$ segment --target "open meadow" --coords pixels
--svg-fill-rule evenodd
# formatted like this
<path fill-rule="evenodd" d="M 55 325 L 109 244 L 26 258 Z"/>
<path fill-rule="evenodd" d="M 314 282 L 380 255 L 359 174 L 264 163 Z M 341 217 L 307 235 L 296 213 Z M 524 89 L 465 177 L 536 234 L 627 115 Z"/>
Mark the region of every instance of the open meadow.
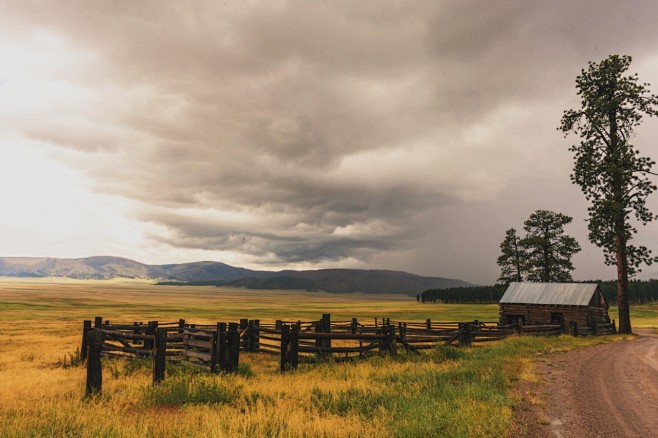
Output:
<path fill-rule="evenodd" d="M 83 320 L 98 317 L 123 322 L 156 320 L 207 323 L 245 318 L 276 319 L 318 319 L 323 312 L 337 319 L 388 317 L 397 320 L 496 321 L 498 305 L 457 305 L 421 304 L 406 296 L 263 291 L 206 287 L 180 287 L 158 286 L 136 281 L 86 281 L 42 279 L 0 280 L 0 285 L 0 436 L 451 436 L 504 436 L 514 430 L 512 409 L 520 402 L 514 388 L 515 380 L 534 380 L 532 359 L 540 355 L 623 338 L 616 336 L 583 339 L 564 336 L 557 338 L 512 337 L 490 346 L 468 348 L 442 347 L 420 355 L 400 354 L 396 357 L 379 357 L 347 363 L 323 363 L 303 364 L 294 372 L 280 374 L 277 359 L 257 353 L 241 353 L 239 373 L 211 375 L 168 364 L 166 380 L 155 387 L 151 385 L 151 361 L 103 360 L 103 394 L 93 398 L 84 398 L 85 370 L 75 359 L 81 338 Z M 658 327 L 658 305 L 649 305 L 633 308 L 634 327 Z"/>

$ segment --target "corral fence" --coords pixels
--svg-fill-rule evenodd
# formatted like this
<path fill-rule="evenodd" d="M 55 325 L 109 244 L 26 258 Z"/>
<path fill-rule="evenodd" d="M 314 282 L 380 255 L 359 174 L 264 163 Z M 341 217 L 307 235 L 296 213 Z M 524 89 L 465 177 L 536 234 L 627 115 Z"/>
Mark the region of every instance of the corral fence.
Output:
<path fill-rule="evenodd" d="M 209 324 L 191 324 L 183 319 L 173 322 L 135 322 L 127 324 L 110 322 L 99 317 L 84 321 L 81 351 L 81 360 L 87 360 L 87 393 L 100 392 L 102 384 L 101 357 L 127 357 L 150 358 L 153 363 L 153 383 L 164 380 L 166 363 L 180 363 L 209 372 L 233 372 L 238 370 L 240 351 L 278 356 L 282 372 L 296 369 L 300 363 L 321 360 L 345 361 L 377 354 L 396 354 L 400 348 L 419 355 L 421 350 L 434 348 L 439 345 L 452 345 L 471 346 L 499 340 L 514 334 L 533 335 L 558 335 L 567 331 L 565 327 L 558 325 L 524 326 L 519 324 L 502 326 L 496 322 L 439 322 L 428 319 L 418 322 L 399 321 L 385 318 L 363 321 L 357 319 L 332 321 L 330 314 L 323 314 L 321 319 L 309 321 L 277 320 L 273 322 L 245 319 L 236 322 Z M 578 327 L 569 327 L 570 334 L 578 334 Z M 604 328 L 600 328 L 599 334 L 604 334 Z"/>

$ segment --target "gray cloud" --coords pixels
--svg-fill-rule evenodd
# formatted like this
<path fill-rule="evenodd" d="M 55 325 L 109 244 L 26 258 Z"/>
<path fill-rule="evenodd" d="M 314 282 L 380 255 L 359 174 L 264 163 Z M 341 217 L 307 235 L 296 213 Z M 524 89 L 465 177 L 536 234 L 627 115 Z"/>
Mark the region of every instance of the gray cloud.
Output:
<path fill-rule="evenodd" d="M 655 56 L 657 5 L 641 1 L 530 2 L 520 0 L 483 3 L 479 1 L 355 2 L 266 2 L 250 7 L 240 2 L 93 2 L 62 1 L 47 5 L 19 1 L 5 3 L 2 22 L 29 37 L 31 31 L 49 31 L 89 58 L 65 77 L 93 95 L 86 104 L 37 120 L 24 121 L 20 128 L 30 137 L 82 153 L 70 164 L 82 168 L 94 179 L 96 190 L 138 200 L 137 218 L 163 226 L 168 232 L 151 238 L 178 247 L 228 250 L 249 254 L 262 263 L 330 262 L 349 259 L 480 281 L 492 281 L 496 276 L 495 251 L 508 222 L 521 222 L 532 210 L 518 208 L 521 217 L 505 217 L 514 200 L 500 199 L 515 183 L 541 198 L 543 184 L 567 184 L 570 161 L 566 142 L 554 131 L 562 111 L 574 103 L 574 77 L 589 62 L 616 52 L 634 54 L 638 60 Z M 437 258 L 437 244 L 452 240 L 460 223 L 470 223 L 466 245 L 453 245 Z M 479 273 L 468 262 L 479 259 Z M 475 211 L 482 217 L 459 218 Z"/>

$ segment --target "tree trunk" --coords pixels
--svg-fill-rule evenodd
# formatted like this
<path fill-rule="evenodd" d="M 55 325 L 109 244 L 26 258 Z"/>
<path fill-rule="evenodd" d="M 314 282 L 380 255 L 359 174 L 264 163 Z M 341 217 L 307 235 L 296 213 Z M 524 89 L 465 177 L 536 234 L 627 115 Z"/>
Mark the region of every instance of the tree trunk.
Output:
<path fill-rule="evenodd" d="M 615 206 L 614 232 L 615 232 L 614 240 L 616 253 L 617 274 L 618 284 L 618 297 L 617 297 L 619 317 L 619 333 L 626 334 L 632 334 L 630 317 L 629 296 L 628 268 L 626 227 L 625 226 L 626 220 L 624 206 L 624 189 L 619 170 L 613 177 L 613 195 Z M 616 117 L 616 111 L 614 110 L 609 113 L 610 131 L 610 153 L 619 168 L 619 149 L 618 127 Z"/>
<path fill-rule="evenodd" d="M 626 240 L 624 234 L 618 235 L 615 238 L 617 266 L 618 290 L 618 297 L 617 297 L 619 317 L 619 333 L 624 334 L 631 334 L 632 332 L 630 317 L 629 298 L 628 263 L 626 245 Z"/>
<path fill-rule="evenodd" d="M 521 258 L 518 239 L 515 235 L 514 240 L 514 249 L 515 257 L 516 277 L 516 281 L 518 282 L 522 282 L 521 263 Z"/>
<path fill-rule="evenodd" d="M 550 271 L 551 273 L 551 265 L 549 251 L 550 239 L 548 225 L 544 229 L 544 241 L 542 250 L 543 252 L 543 269 L 542 282 L 550 282 L 551 280 Z"/>

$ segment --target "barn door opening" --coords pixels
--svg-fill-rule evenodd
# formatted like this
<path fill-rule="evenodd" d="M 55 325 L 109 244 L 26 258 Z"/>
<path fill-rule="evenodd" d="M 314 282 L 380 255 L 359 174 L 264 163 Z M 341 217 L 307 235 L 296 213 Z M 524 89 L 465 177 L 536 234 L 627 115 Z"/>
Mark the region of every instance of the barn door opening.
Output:
<path fill-rule="evenodd" d="M 526 325 L 526 320 L 524 315 L 506 315 L 506 324 L 518 324 L 518 321 L 521 320 L 522 325 Z"/>
<path fill-rule="evenodd" d="M 554 325 L 562 325 L 564 321 L 564 317 L 563 313 L 551 313 L 551 321 L 550 323 Z"/>

